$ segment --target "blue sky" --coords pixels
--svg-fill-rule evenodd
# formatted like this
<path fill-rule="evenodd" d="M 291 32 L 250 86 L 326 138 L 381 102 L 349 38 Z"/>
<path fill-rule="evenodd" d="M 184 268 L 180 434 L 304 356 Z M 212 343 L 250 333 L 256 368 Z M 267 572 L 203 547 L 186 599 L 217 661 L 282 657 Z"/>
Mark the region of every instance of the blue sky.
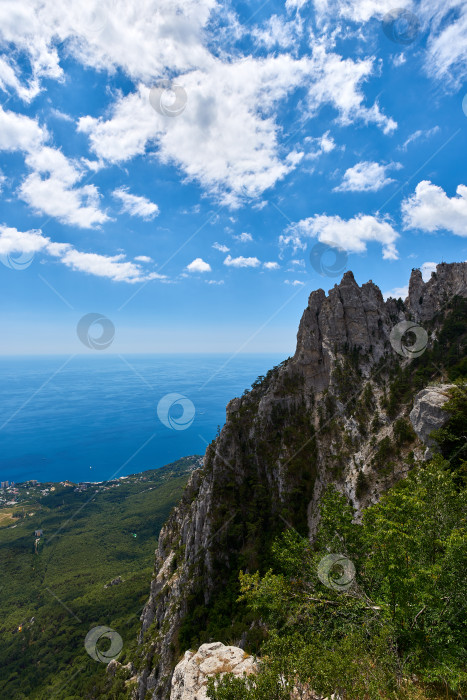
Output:
<path fill-rule="evenodd" d="M 459 2 L 394 3 L 406 11 L 397 13 L 381 0 L 300 0 L 220 3 L 215 0 L 83 0 L 71 9 L 65 0 L 4 0 L 0 5 L 0 277 L 2 354 L 93 352 L 82 344 L 75 330 L 80 317 L 95 312 L 111 319 L 116 334 L 106 352 L 293 352 L 298 323 L 309 293 L 320 287 L 329 290 L 341 277 L 328 275 L 332 252 L 317 258 L 318 242 L 335 249 L 338 273 L 350 268 L 360 284 L 372 278 L 386 295 L 403 296 L 412 267 L 420 267 L 428 279 L 434 263 L 467 260 L 467 181 L 465 167 L 467 128 L 467 7 Z"/>

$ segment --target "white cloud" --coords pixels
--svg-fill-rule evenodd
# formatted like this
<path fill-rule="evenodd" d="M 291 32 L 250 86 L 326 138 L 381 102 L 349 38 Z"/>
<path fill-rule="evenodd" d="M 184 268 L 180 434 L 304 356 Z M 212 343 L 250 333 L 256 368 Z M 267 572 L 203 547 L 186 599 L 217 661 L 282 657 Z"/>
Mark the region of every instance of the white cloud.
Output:
<path fill-rule="evenodd" d="M 224 265 L 238 268 L 251 267 L 253 268 L 257 267 L 261 264 L 259 259 L 255 257 L 246 257 L 240 256 L 233 259 L 229 254 L 224 261 Z"/>
<path fill-rule="evenodd" d="M 420 10 L 421 15 L 425 23 L 430 25 L 430 30 L 427 42 L 427 51 L 425 65 L 427 73 L 431 76 L 444 81 L 449 87 L 458 87 L 467 75 L 467 6 L 463 0 L 452 0 L 447 3 L 440 3 L 435 0 L 422 0 Z"/>
<path fill-rule="evenodd" d="M 230 249 L 226 245 L 216 242 L 211 246 L 215 249 L 223 253 L 229 252 Z"/>
<path fill-rule="evenodd" d="M 87 228 L 103 223 L 110 218 L 103 212 L 99 209 L 100 197 L 98 190 L 94 185 L 77 186 L 84 176 L 84 172 L 79 164 L 70 160 L 59 150 L 44 144 L 50 138 L 47 130 L 41 127 L 37 121 L 18 113 L 3 110 L 0 106 L 0 150 L 13 151 L 21 151 L 25 154 L 25 163 L 32 172 L 26 176 L 19 188 L 18 194 L 34 211 L 54 217 L 66 224 Z"/>
<path fill-rule="evenodd" d="M 433 262 L 426 262 L 422 264 L 420 268 L 422 275 L 423 280 L 426 282 L 431 278 L 432 272 L 436 272 L 437 263 Z"/>
<path fill-rule="evenodd" d="M 121 281 L 129 283 L 134 283 L 156 279 L 164 279 L 166 277 L 155 272 L 144 273 L 139 265 L 126 261 L 124 254 L 109 256 L 93 253 L 80 252 L 68 243 L 57 243 L 42 234 L 41 230 L 33 230 L 25 232 L 19 231 L 15 228 L 0 226 L 0 254 L 5 255 L 42 253 L 54 258 L 71 269 L 115 281 Z"/>
<path fill-rule="evenodd" d="M 176 118 L 161 117 L 149 104 L 149 89 L 141 83 L 135 93 L 118 97 L 107 118 L 86 116 L 79 119 L 78 130 L 88 134 L 91 148 L 98 157 L 112 163 L 124 162 L 153 148 L 153 157 L 181 168 L 188 180 L 199 182 L 204 189 L 228 206 L 238 206 L 243 200 L 257 198 L 296 168 L 305 154 L 293 149 L 284 154 L 279 141 L 280 130 L 275 122 L 277 105 L 298 88 L 307 90 L 307 105 L 313 116 L 325 105 L 331 105 L 337 112 L 337 119 L 342 125 L 358 121 L 377 124 L 386 134 L 396 128 L 395 122 L 382 114 L 377 104 L 366 107 L 361 87 L 374 71 L 373 59 L 354 61 L 326 51 L 323 46 L 315 44 L 310 57 L 295 59 L 285 54 L 260 59 L 251 57 L 228 62 L 213 58 L 208 69 L 194 70 L 176 78 L 187 94 L 187 108 Z M 325 153 L 335 146 L 327 131 L 320 140 L 319 147 Z"/>
<path fill-rule="evenodd" d="M 403 144 L 399 148 L 405 151 L 409 145 L 420 138 L 425 139 L 429 138 L 440 130 L 439 126 L 436 126 L 427 130 L 417 130 L 410 135 Z"/>
<path fill-rule="evenodd" d="M 280 265 L 276 262 L 265 262 L 263 265 L 266 269 L 275 270 L 279 269 L 280 267 Z"/>
<path fill-rule="evenodd" d="M 88 0 L 84 3 L 73 3 L 68 0 L 29 0 L 22 2 L 15 0 L 3 0 L 0 4 L 0 30 L 5 41 L 15 43 L 17 48 L 29 56 L 34 77 L 60 79 L 63 75 L 56 44 L 65 44 L 66 54 L 71 55 L 85 65 L 97 69 L 112 72 L 118 67 L 135 80 L 148 80 L 156 76 L 163 76 L 170 72 L 178 73 L 201 66 L 207 66 L 212 60 L 211 55 L 205 47 L 205 28 L 212 12 L 217 6 L 216 0 L 143 0 L 136 4 L 121 0 Z"/>
<path fill-rule="evenodd" d="M 113 196 L 122 202 L 122 211 L 131 215 L 140 217 L 146 220 L 150 220 L 156 217 L 159 213 L 159 206 L 143 196 L 134 195 L 129 192 L 127 187 L 121 187 L 113 190 Z"/>
<path fill-rule="evenodd" d="M 383 297 L 386 301 L 390 297 L 397 299 L 402 298 L 400 299 L 404 300 L 408 297 L 408 286 L 407 286 L 393 288 L 393 289 L 383 293 Z"/>
<path fill-rule="evenodd" d="M 414 195 L 405 200 L 402 204 L 403 219 L 406 228 L 415 228 L 431 233 L 440 230 L 445 230 L 462 237 L 467 237 L 467 186 L 460 184 L 456 190 L 457 196 L 449 198 L 442 188 L 425 180 L 417 185 Z"/>
<path fill-rule="evenodd" d="M 297 280 L 285 280 L 284 283 L 289 285 L 296 286 L 303 286 L 305 283 L 303 281 Z"/>
<path fill-rule="evenodd" d="M 48 137 L 48 133 L 46 129 L 41 127 L 38 122 L 24 115 L 10 111 L 5 111 L 0 105 L 0 150 L 13 151 L 29 151 L 40 146 Z"/>
<path fill-rule="evenodd" d="M 406 63 L 406 56 L 403 52 L 392 57 L 392 62 L 395 67 L 398 67 Z"/>
<path fill-rule="evenodd" d="M 280 247 L 293 246 L 294 251 L 299 249 L 306 250 L 308 238 L 316 238 L 321 242 L 337 247 L 352 253 L 366 253 L 368 242 L 379 242 L 383 246 L 383 259 L 398 259 L 395 243 L 399 235 L 388 221 L 369 215 L 360 214 L 352 219 L 344 220 L 338 216 L 316 215 L 290 225 L 279 239 Z"/>
<path fill-rule="evenodd" d="M 338 112 L 337 121 L 344 126 L 356 121 L 362 121 L 366 123 L 373 123 L 380 127 L 385 134 L 392 133 L 397 127 L 397 123 L 383 114 L 376 102 L 370 107 L 364 106 L 364 96 L 360 85 L 367 80 L 374 71 L 374 59 L 368 58 L 354 61 L 331 52 L 327 53 L 324 43 L 315 42 L 310 66 L 313 76 L 313 81 L 310 86 L 308 94 L 309 109 L 313 115 L 324 104 L 331 104 Z"/>
<path fill-rule="evenodd" d="M 421 30 L 427 34 L 427 43 L 425 55 L 425 69 L 429 75 L 457 86 L 467 74 L 467 6 L 464 0 L 451 0 L 443 4 L 437 0 L 422 0 L 416 3 L 409 0 L 402 0 L 398 6 L 414 13 L 420 22 Z M 364 24 L 374 17 L 381 20 L 391 8 L 386 0 L 313 0 L 317 22 L 329 32 L 335 23 L 341 25 L 343 20 Z M 286 7 L 300 7 L 306 4 L 308 0 L 287 0 Z"/>
<path fill-rule="evenodd" d="M 330 131 L 329 130 L 320 137 L 306 137 L 304 141 L 307 145 L 311 144 L 315 148 L 304 156 L 308 159 L 315 159 L 324 153 L 328 153 L 335 149 L 336 145 L 333 137 L 329 135 Z"/>
<path fill-rule="evenodd" d="M 398 169 L 402 167 L 399 163 L 381 164 L 369 161 L 363 161 L 347 169 L 340 185 L 334 188 L 334 191 L 377 191 L 395 180 L 387 176 L 388 169 Z"/>
<path fill-rule="evenodd" d="M 224 284 L 224 280 L 205 280 L 206 283 L 210 285 L 222 285 Z"/>
<path fill-rule="evenodd" d="M 260 27 L 255 27 L 252 31 L 252 35 L 256 42 L 270 49 L 275 46 L 285 48 L 292 46 L 297 40 L 298 36 L 301 32 L 301 23 L 286 21 L 277 15 L 273 15 Z"/>
<path fill-rule="evenodd" d="M 0 88 L 7 92 L 8 88 L 12 88 L 23 101 L 29 103 L 40 91 L 39 81 L 35 78 L 31 79 L 28 86 L 24 86 L 17 75 L 21 72 L 11 57 L 8 61 L 5 57 L 0 57 Z"/>
<path fill-rule="evenodd" d="M 192 273 L 203 273 L 211 271 L 211 266 L 201 258 L 196 258 L 185 268 Z"/>
<path fill-rule="evenodd" d="M 19 195 L 34 211 L 54 217 L 65 224 L 87 228 L 92 228 L 109 220 L 108 214 L 100 210 L 100 196 L 96 186 L 89 184 L 76 187 L 84 174 L 77 164 L 68 160 L 61 151 L 48 147 L 43 147 L 29 153 L 26 158 L 25 163 L 33 172 L 25 178 L 19 189 Z"/>
<path fill-rule="evenodd" d="M 254 241 L 252 235 L 246 232 L 242 232 L 242 233 L 238 235 L 234 235 L 233 237 L 240 242 L 250 242 Z"/>
<path fill-rule="evenodd" d="M 148 256 L 144 255 L 139 255 L 134 258 L 134 260 L 139 262 L 148 263 L 153 262 L 152 258 Z"/>
<path fill-rule="evenodd" d="M 5 183 L 6 179 L 6 178 L 1 170 L 0 171 L 0 192 L 1 192 L 3 188 L 3 184 Z"/>

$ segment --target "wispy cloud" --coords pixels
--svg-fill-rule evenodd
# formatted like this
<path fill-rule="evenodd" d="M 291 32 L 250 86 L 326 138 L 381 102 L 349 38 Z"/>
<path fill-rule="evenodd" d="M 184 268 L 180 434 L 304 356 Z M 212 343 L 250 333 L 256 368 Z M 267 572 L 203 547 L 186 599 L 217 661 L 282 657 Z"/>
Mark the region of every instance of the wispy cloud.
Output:
<path fill-rule="evenodd" d="M 121 187 L 113 190 L 113 196 L 122 202 L 121 212 L 140 217 L 146 220 L 154 219 L 160 213 L 158 205 L 143 196 L 138 196 L 130 193 L 127 187 Z"/>

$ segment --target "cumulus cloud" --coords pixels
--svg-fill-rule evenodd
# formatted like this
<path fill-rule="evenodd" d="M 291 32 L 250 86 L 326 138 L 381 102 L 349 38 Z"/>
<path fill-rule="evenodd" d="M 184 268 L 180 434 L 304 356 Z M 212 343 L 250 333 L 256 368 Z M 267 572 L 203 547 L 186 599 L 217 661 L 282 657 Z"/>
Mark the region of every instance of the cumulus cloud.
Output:
<path fill-rule="evenodd" d="M 270 261 L 272 262 L 267 262 L 263 263 L 263 267 L 267 269 L 274 270 L 276 270 L 280 268 L 280 265 L 276 262 Z"/>
<path fill-rule="evenodd" d="M 388 169 L 398 169 L 402 167 L 400 163 L 381 164 L 369 161 L 362 161 L 347 169 L 343 177 L 341 184 L 334 188 L 334 191 L 377 191 L 395 180 L 387 176 Z"/>
<path fill-rule="evenodd" d="M 230 249 L 226 245 L 216 242 L 211 246 L 215 249 L 223 253 L 229 252 Z"/>
<path fill-rule="evenodd" d="M 153 148 L 153 157 L 180 168 L 189 180 L 194 180 L 226 206 L 238 206 L 243 200 L 257 198 L 296 168 L 304 154 L 293 149 L 284 154 L 279 141 L 280 131 L 275 121 L 277 106 L 298 88 L 305 88 L 307 105 L 313 116 L 326 104 L 336 109 L 338 122 L 345 124 L 360 121 L 377 124 L 386 134 L 396 128 L 395 122 L 383 114 L 376 103 L 366 107 L 362 85 L 374 71 L 373 59 L 362 60 L 344 59 L 336 53 L 327 53 L 323 46 L 317 44 L 312 47 L 312 56 L 295 59 L 286 53 L 261 59 L 250 57 L 241 60 L 226 62 L 214 58 L 207 69 L 194 70 L 176 78 L 187 94 L 187 107 L 177 118 L 167 118 L 157 113 L 149 104 L 149 88 L 141 82 L 136 92 L 118 97 L 107 117 L 85 116 L 79 119 L 78 130 L 88 135 L 91 149 L 98 157 L 112 163 L 124 162 Z M 317 149 L 327 153 L 334 146 L 328 131 L 320 140 Z"/>
<path fill-rule="evenodd" d="M 460 184 L 456 190 L 456 196 L 450 198 L 442 188 L 425 179 L 418 184 L 413 195 L 402 203 L 402 211 L 405 228 L 414 228 L 431 233 L 441 230 L 445 230 L 459 236 L 467 237 L 467 186 Z"/>
<path fill-rule="evenodd" d="M 209 64 L 213 59 L 206 46 L 204 32 L 212 11 L 218 6 L 216 0 L 145 0 L 137 5 L 123 0 L 88 0 L 84 3 L 72 3 L 67 0 L 26 0 L 3 0 L 0 4 L 0 30 L 6 42 L 12 42 L 29 57 L 34 78 L 62 79 L 63 73 L 56 44 L 65 44 L 66 52 L 86 66 L 111 72 L 118 68 L 135 80 L 164 76 L 169 70 L 177 73 Z"/>
<path fill-rule="evenodd" d="M 257 257 L 245 257 L 241 256 L 234 258 L 229 254 L 224 261 L 224 265 L 234 267 L 241 268 L 250 267 L 254 268 L 260 266 L 261 262 Z"/>
<path fill-rule="evenodd" d="M 201 258 L 196 258 L 185 268 L 192 273 L 203 273 L 211 271 L 211 266 Z"/>
<path fill-rule="evenodd" d="M 47 130 L 39 125 L 38 121 L 21 114 L 5 110 L 0 105 L 0 150 L 11 151 L 23 151 L 27 152 L 42 145 L 49 136 Z"/>
<path fill-rule="evenodd" d="M 129 192 L 127 187 L 121 187 L 113 190 L 113 196 L 122 202 L 122 212 L 130 214 L 132 216 L 137 216 L 149 221 L 159 215 L 159 206 L 143 196 L 134 195 Z"/>
<path fill-rule="evenodd" d="M 250 242 L 254 241 L 252 235 L 246 232 L 242 232 L 242 233 L 238 235 L 234 235 L 233 237 L 240 242 Z"/>
<path fill-rule="evenodd" d="M 148 256 L 144 255 L 139 255 L 134 258 L 134 260 L 139 262 L 148 263 L 153 262 L 152 258 Z"/>
<path fill-rule="evenodd" d="M 89 228 L 103 223 L 109 219 L 106 213 L 100 210 L 100 196 L 97 188 L 93 185 L 79 184 L 85 173 L 81 165 L 75 161 L 70 160 L 59 150 L 46 145 L 50 137 L 46 129 L 40 126 L 38 121 L 21 114 L 5 110 L 0 106 L 0 150 L 11 151 L 22 151 L 25 155 L 25 164 L 32 172 L 25 177 L 18 190 L 19 197 L 25 201 L 34 211 L 54 217 L 66 224 Z"/>
<path fill-rule="evenodd" d="M 400 287 L 396 287 L 386 292 L 383 292 L 383 298 L 386 300 L 391 297 L 395 299 L 400 299 L 405 300 L 408 295 L 408 285 Z"/>
<path fill-rule="evenodd" d="M 397 259 L 398 255 L 395 244 L 399 235 L 388 221 L 374 216 L 360 214 L 353 218 L 345 220 L 338 216 L 316 215 L 290 225 L 280 237 L 279 242 L 281 247 L 292 246 L 294 251 L 307 249 L 307 239 L 316 237 L 319 241 L 353 253 L 366 253 L 368 242 L 380 242 L 383 250 L 383 259 Z"/>
<path fill-rule="evenodd" d="M 425 282 L 429 281 L 433 272 L 436 272 L 437 263 L 433 262 L 426 262 L 421 265 L 420 269 L 422 274 L 422 277 Z"/>
<path fill-rule="evenodd" d="M 306 145 L 309 145 L 313 148 L 304 156 L 308 159 L 315 159 L 324 153 L 328 153 L 335 149 L 336 145 L 334 140 L 332 136 L 330 136 L 330 132 L 329 130 L 320 137 L 306 137 L 304 141 Z"/>
<path fill-rule="evenodd" d="M 100 195 L 98 189 L 92 184 L 77 186 L 84 175 L 82 169 L 76 164 L 66 158 L 60 150 L 45 146 L 28 154 L 25 160 L 26 164 L 33 172 L 25 178 L 19 189 L 19 195 L 34 211 L 51 216 L 66 224 L 86 228 L 91 228 L 109 220 L 108 215 L 100 209 Z"/>
<path fill-rule="evenodd" d="M 252 35 L 256 42 L 263 45 L 268 49 L 275 47 L 286 48 L 292 46 L 297 39 L 303 28 L 299 22 L 285 20 L 277 15 L 273 15 L 260 27 L 255 27 L 252 31 Z"/>
<path fill-rule="evenodd" d="M 79 251 L 70 244 L 53 242 L 49 237 L 43 235 L 42 231 L 34 230 L 23 232 L 19 231 L 15 228 L 0 226 L 0 255 L 14 255 L 42 253 L 51 257 L 74 270 L 120 282 L 134 283 L 156 279 L 162 279 L 166 277 L 155 272 L 145 273 L 139 265 L 125 260 L 125 256 L 123 253 L 113 256 L 104 255 Z"/>

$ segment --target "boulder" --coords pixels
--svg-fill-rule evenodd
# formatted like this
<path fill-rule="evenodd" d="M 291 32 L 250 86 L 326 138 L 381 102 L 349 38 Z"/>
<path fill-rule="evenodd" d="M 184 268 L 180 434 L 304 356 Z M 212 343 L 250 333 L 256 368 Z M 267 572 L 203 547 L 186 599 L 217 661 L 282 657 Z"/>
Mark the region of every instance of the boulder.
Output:
<path fill-rule="evenodd" d="M 447 421 L 450 415 L 442 408 L 449 398 L 449 391 L 455 385 L 449 384 L 435 386 L 429 386 L 422 390 L 415 396 L 413 409 L 410 414 L 410 420 L 415 431 L 420 440 L 428 447 L 432 447 L 436 442 L 430 437 L 431 431 L 441 428 Z"/>
<path fill-rule="evenodd" d="M 202 645 L 196 653 L 189 651 L 185 653 L 184 657 L 175 668 L 172 680 L 170 700 L 208 700 L 207 691 L 208 678 L 219 673 L 223 675 L 227 673 L 232 673 L 236 676 L 250 675 L 256 672 L 258 667 L 257 662 L 240 648 L 232 646 L 226 646 L 219 642 Z"/>

